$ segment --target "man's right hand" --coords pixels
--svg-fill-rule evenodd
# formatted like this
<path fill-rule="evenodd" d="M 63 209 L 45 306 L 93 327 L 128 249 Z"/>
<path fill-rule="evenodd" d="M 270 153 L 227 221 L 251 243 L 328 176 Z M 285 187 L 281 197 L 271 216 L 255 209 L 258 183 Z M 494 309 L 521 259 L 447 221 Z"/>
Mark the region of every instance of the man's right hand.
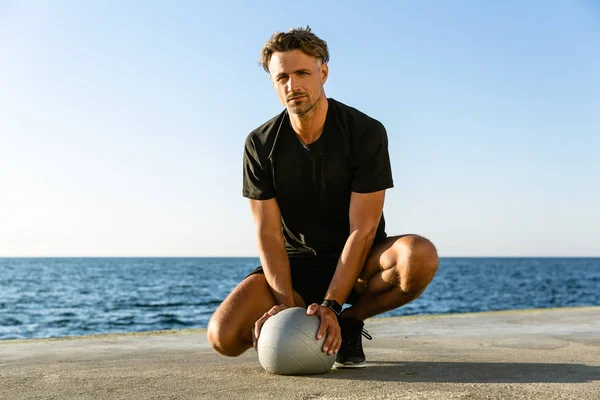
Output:
<path fill-rule="evenodd" d="M 292 307 L 287 305 L 281 304 L 283 305 L 277 305 L 271 308 L 270 310 L 263 314 L 263 316 L 256 321 L 252 332 L 253 342 L 253 346 L 256 351 L 257 347 L 257 344 L 261 329 L 266 320 L 272 316 L 283 310 Z"/>

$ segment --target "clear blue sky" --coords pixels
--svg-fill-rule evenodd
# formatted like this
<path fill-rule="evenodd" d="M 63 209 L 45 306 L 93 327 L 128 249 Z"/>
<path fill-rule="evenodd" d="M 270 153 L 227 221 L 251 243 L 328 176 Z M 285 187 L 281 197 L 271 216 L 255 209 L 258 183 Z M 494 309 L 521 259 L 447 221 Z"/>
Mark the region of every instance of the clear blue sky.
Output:
<path fill-rule="evenodd" d="M 327 94 L 380 120 L 388 131 L 395 187 L 387 192 L 385 210 L 389 234 L 419 233 L 433 240 L 442 256 L 600 256 L 600 5 L 591 1 L 520 1 L 342 2 L 241 2 L 0 1 L 0 256 L 256 256 L 254 230 L 247 202 L 241 195 L 241 159 L 244 139 L 250 131 L 282 110 L 266 73 L 256 64 L 260 49 L 272 33 L 307 24 L 331 46 L 330 77 L 325 87 Z"/>

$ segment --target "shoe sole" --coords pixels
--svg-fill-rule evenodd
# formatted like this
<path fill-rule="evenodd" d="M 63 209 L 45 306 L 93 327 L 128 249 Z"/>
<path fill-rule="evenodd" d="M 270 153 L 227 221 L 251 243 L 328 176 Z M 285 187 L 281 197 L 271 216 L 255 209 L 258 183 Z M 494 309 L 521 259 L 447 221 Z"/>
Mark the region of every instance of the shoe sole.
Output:
<path fill-rule="evenodd" d="M 336 369 L 355 368 L 362 368 L 366 367 L 366 361 L 357 364 L 348 362 L 343 364 L 336 361 L 333 366 Z"/>

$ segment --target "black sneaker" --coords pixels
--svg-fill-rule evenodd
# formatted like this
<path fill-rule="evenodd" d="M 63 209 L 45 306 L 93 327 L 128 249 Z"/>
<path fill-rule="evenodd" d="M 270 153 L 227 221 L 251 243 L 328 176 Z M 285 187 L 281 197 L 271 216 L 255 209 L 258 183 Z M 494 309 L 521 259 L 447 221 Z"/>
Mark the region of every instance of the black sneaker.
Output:
<path fill-rule="evenodd" d="M 364 323 L 358 319 L 350 318 L 339 320 L 342 338 L 342 343 L 333 366 L 337 369 L 344 368 L 364 368 L 366 365 L 365 357 L 362 346 L 362 335 L 369 340 L 373 339 L 364 328 Z"/>

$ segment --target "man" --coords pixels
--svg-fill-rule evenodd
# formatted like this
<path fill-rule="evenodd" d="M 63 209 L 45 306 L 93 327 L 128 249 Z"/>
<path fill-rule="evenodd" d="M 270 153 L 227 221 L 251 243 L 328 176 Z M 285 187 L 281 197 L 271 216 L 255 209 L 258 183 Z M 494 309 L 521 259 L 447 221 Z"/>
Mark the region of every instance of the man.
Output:
<path fill-rule="evenodd" d="M 245 142 L 243 195 L 248 198 L 256 229 L 257 244 L 262 265 L 245 278 L 220 305 L 209 322 L 208 338 L 215 351 L 228 356 L 237 356 L 256 344 L 262 326 L 269 317 L 288 307 L 307 307 L 307 314 L 317 314 L 321 321 L 317 337 L 328 334 L 322 350 L 330 354 L 337 353 L 335 368 L 366 366 L 360 335 L 370 338 L 363 328 L 365 319 L 401 306 L 417 298 L 432 280 L 438 266 L 437 250 L 429 240 L 417 235 L 386 237 L 383 210 L 385 190 L 393 186 L 385 129 L 380 122 L 325 95 L 324 86 L 327 79 L 329 54 L 326 42 L 320 39 L 307 27 L 274 34 L 262 50 L 261 64 L 268 73 L 285 110 L 250 133 Z M 342 311 L 344 303 L 352 305 Z"/>

